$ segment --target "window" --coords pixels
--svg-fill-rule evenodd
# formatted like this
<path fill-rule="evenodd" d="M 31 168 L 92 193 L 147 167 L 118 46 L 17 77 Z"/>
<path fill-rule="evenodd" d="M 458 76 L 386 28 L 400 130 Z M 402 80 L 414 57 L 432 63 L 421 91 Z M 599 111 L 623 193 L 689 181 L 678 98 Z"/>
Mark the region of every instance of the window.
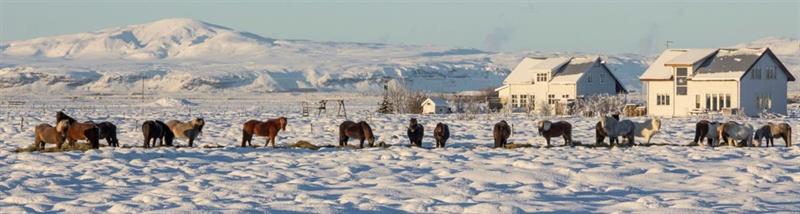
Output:
<path fill-rule="evenodd" d="M 590 84 L 592 81 L 592 74 L 591 72 L 587 72 L 587 80 Z"/>
<path fill-rule="evenodd" d="M 731 96 L 730 94 L 726 94 L 725 105 L 726 103 L 726 108 L 730 108 L 731 106 Z"/>
<path fill-rule="evenodd" d="M 725 104 L 724 95 L 722 94 L 718 94 L 719 98 L 719 108 L 720 110 L 724 108 Z"/>
<path fill-rule="evenodd" d="M 548 97 L 548 104 L 556 104 L 557 102 L 557 101 L 554 94 L 549 94 Z"/>
<path fill-rule="evenodd" d="M 695 109 L 700 109 L 701 107 L 701 98 L 699 94 L 696 95 L 695 104 Z"/>
<path fill-rule="evenodd" d="M 766 67 L 766 79 L 776 79 L 777 75 L 776 72 L 776 68 L 773 66 L 770 66 Z"/>
<path fill-rule="evenodd" d="M 679 95 L 687 95 L 687 83 L 688 69 L 686 68 L 677 68 L 676 73 L 676 94 Z"/>
<path fill-rule="evenodd" d="M 761 67 L 755 66 L 751 72 L 751 79 L 761 79 L 761 75 L 762 69 Z"/>
<path fill-rule="evenodd" d="M 670 105 L 670 96 L 668 95 L 657 95 L 657 100 L 656 104 L 660 106 L 669 105 Z"/>
<path fill-rule="evenodd" d="M 542 82 L 547 81 L 547 73 L 537 73 L 537 80 L 538 82 Z"/>
<path fill-rule="evenodd" d="M 771 108 L 771 98 L 768 94 L 764 94 L 756 97 L 757 106 L 759 110 L 770 110 Z"/>
<path fill-rule="evenodd" d="M 529 104 L 528 108 L 531 109 L 535 109 L 535 95 L 529 95 Z"/>
<path fill-rule="evenodd" d="M 715 111 L 719 110 L 718 105 L 718 98 L 717 96 L 712 94 L 711 97 L 712 95 L 712 110 Z"/>
<path fill-rule="evenodd" d="M 511 103 L 513 108 L 517 108 L 519 107 L 517 95 L 511 95 Z"/>
<path fill-rule="evenodd" d="M 569 97 L 569 95 L 565 95 L 567 94 L 563 95 L 562 96 L 563 99 L 568 99 Z"/>
<path fill-rule="evenodd" d="M 527 95 L 520 95 L 520 107 L 527 107 L 527 102 L 528 100 Z"/>

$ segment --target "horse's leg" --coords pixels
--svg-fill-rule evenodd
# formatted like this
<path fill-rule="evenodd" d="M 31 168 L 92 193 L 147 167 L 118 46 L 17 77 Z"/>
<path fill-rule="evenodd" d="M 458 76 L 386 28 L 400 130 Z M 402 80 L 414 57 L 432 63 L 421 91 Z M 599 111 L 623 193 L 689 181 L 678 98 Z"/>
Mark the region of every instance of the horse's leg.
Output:
<path fill-rule="evenodd" d="M 246 142 L 247 142 L 249 137 L 247 132 L 243 130 L 242 132 L 242 136 L 241 147 L 245 147 L 247 146 Z"/>
<path fill-rule="evenodd" d="M 190 148 L 194 146 L 193 145 L 194 137 L 190 137 L 188 141 L 189 145 Z"/>
<path fill-rule="evenodd" d="M 272 144 L 272 148 L 275 148 L 276 140 L 277 135 L 272 135 L 269 137 Z"/>
<path fill-rule="evenodd" d="M 363 145 L 366 138 L 365 137 L 361 137 L 363 138 L 360 138 L 360 143 L 359 147 L 360 149 L 365 147 L 363 146 L 365 145 Z"/>

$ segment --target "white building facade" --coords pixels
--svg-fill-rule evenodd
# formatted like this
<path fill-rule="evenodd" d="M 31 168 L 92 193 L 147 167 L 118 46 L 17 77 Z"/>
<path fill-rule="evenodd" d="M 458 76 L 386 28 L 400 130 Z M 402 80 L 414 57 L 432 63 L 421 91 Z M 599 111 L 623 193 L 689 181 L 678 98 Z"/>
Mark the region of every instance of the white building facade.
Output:
<path fill-rule="evenodd" d="M 501 102 L 505 108 L 509 108 L 515 111 L 531 111 L 536 110 L 538 105 L 546 104 L 551 105 L 561 102 L 568 102 L 584 96 L 601 95 L 613 95 L 626 92 L 619 81 L 610 71 L 599 57 L 552 57 L 548 58 L 526 57 L 520 62 L 503 82 L 503 86 L 496 89 Z"/>
<path fill-rule="evenodd" d="M 669 49 L 664 51 L 644 73 L 640 78 L 646 95 L 647 107 L 648 114 L 652 116 L 686 116 L 694 114 L 715 113 L 726 113 L 733 114 L 742 113 L 749 116 L 756 116 L 762 112 L 786 114 L 787 102 L 787 83 L 795 79 L 791 74 L 772 52 L 769 48 L 739 48 L 737 49 Z"/>
<path fill-rule="evenodd" d="M 446 100 L 439 98 L 429 98 L 424 101 L 423 101 L 421 105 L 422 107 L 422 113 L 425 114 L 444 114 L 451 113 L 451 109 Z"/>

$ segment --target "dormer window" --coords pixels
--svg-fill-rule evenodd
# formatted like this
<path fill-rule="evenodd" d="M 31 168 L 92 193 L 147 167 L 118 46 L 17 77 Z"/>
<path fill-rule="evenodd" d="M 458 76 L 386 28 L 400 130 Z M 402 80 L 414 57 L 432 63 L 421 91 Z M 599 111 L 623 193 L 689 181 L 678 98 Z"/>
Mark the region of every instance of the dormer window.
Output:
<path fill-rule="evenodd" d="M 676 71 L 676 94 L 679 95 L 687 95 L 687 85 L 688 69 L 686 68 L 677 68 Z"/>
<path fill-rule="evenodd" d="M 539 82 L 543 82 L 547 81 L 547 74 L 545 73 L 537 73 L 537 81 Z"/>

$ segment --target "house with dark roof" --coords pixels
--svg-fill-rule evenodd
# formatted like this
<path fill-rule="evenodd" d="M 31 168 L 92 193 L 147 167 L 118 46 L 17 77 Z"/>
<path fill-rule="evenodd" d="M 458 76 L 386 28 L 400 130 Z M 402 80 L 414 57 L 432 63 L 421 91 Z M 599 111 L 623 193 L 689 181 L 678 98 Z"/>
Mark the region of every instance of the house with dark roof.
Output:
<path fill-rule="evenodd" d="M 507 108 L 518 111 L 530 111 L 537 110 L 536 106 L 547 105 L 554 105 L 558 103 L 566 103 L 582 97 L 597 95 L 613 95 L 627 92 L 619 81 L 610 71 L 600 57 L 594 56 L 584 56 L 580 57 L 525 57 L 503 81 L 503 86 L 496 89 L 500 98 L 501 103 Z"/>
<path fill-rule="evenodd" d="M 719 49 L 668 49 L 663 52 L 640 77 L 646 96 L 648 114 L 654 116 L 685 116 L 695 114 L 720 113 L 729 114 L 737 114 L 741 113 L 750 116 L 756 116 L 763 112 L 786 114 L 787 110 L 787 85 L 789 81 L 796 81 L 794 77 L 769 48 L 721 48 Z"/>

